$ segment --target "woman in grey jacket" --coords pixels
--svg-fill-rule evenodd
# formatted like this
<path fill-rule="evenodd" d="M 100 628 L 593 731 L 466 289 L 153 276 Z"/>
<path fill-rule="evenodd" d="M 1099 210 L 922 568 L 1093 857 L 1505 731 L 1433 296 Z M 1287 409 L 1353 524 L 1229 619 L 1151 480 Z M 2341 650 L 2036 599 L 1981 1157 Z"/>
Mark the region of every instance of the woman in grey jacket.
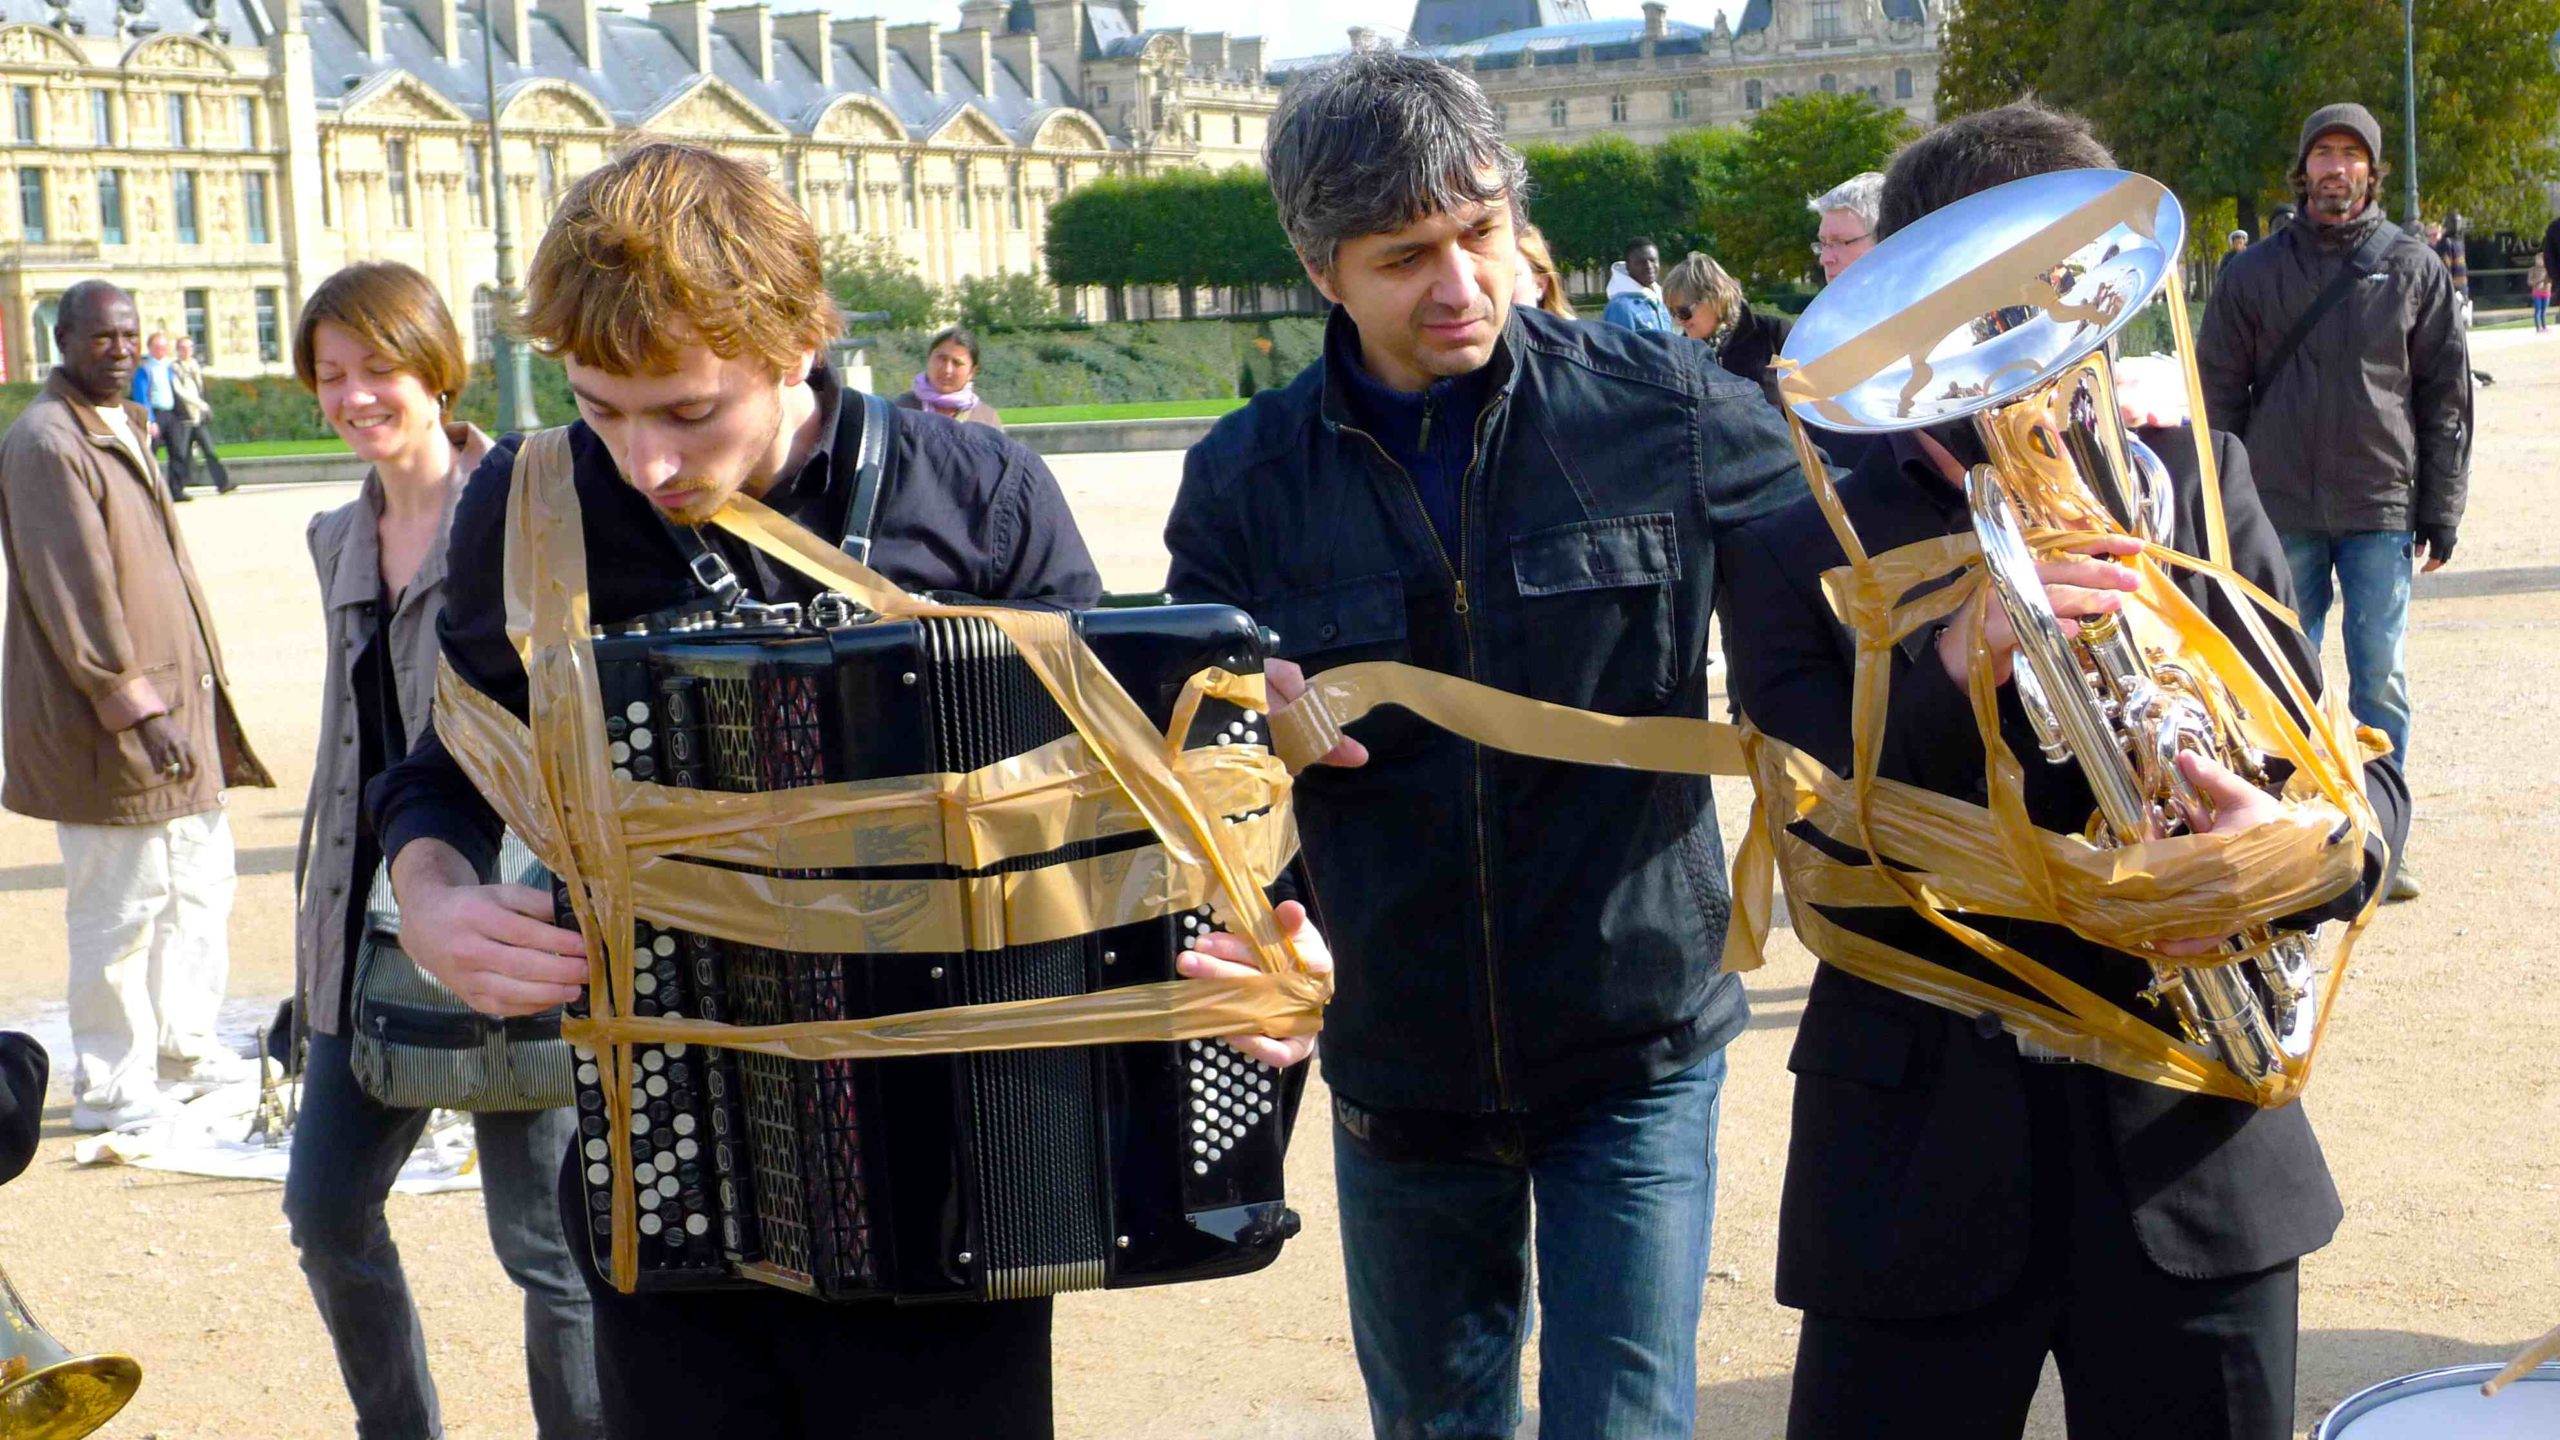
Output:
<path fill-rule="evenodd" d="M 458 331 L 431 283 L 406 265 L 354 265 L 327 279 L 308 302 L 295 338 L 295 370 L 333 428 L 372 468 L 355 500 L 314 520 L 308 533 L 325 609 L 328 660 L 318 752 L 299 854 L 296 993 L 309 1044 L 285 1201 L 290 1230 L 365 1436 L 428 1440 L 443 1433 L 420 1325 L 384 1215 L 385 1198 L 428 1120 L 427 1111 L 385 1107 L 360 1088 L 350 1064 L 348 982 L 381 854 L 362 816 L 363 785 L 401 757 L 430 724 L 448 535 L 455 500 L 491 442 L 479 430 L 450 421 L 450 405 L 467 377 Z M 503 1267 L 525 1294 L 529 1384 L 542 1440 L 585 1440 L 602 1434 L 594 1366 L 590 1298 L 564 1240 L 552 1186 L 575 1126 L 567 1107 L 474 1117 L 490 1233 Z"/>

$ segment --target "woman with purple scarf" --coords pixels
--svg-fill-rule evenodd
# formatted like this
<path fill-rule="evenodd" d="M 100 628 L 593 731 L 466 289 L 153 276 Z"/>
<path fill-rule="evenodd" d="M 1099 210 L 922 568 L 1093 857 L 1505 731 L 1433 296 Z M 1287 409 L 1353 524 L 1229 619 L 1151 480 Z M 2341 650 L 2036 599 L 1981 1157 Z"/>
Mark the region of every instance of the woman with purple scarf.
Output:
<path fill-rule="evenodd" d="M 997 408 L 980 400 L 973 386 L 979 366 L 979 342 L 971 332 L 955 325 L 940 332 L 932 340 L 924 370 L 915 377 L 910 392 L 896 397 L 895 403 L 903 408 L 928 411 L 962 423 L 982 424 L 1001 430 L 1003 426 Z"/>

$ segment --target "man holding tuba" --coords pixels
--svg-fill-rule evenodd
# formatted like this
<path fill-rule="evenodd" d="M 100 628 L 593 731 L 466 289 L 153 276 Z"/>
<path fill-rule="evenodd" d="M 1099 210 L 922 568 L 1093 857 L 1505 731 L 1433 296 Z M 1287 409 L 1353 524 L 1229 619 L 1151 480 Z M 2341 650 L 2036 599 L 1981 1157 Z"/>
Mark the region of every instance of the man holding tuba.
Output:
<path fill-rule="evenodd" d="M 2151 1085 L 2021 1043 L 1996 1021 L 1925 1003 L 1823 963 L 1812 985 L 1789 1064 L 1798 1080 L 1779 1234 L 1778 1299 L 1805 1312 L 1788 1429 L 1793 1440 L 1888 1434 L 1919 1413 L 1933 1435 L 2018 1436 L 2048 1354 L 2058 1362 L 2072 1436 L 2284 1437 L 2292 1435 L 2298 1258 L 2327 1242 L 2342 1211 L 2302 1106 L 2267 1109 Z M 1855 641 L 1826 601 L 1820 580 L 1845 554 L 1810 499 L 1728 535 L 1723 544 L 1733 699 L 1760 731 L 1850 774 Z M 2029 815 L 2043 830 L 2079 831 L 2094 802 L 2079 768 L 2045 761 L 2017 695 L 2015 634 L 1987 589 L 1895 649 L 1878 772 L 1884 777 L 1981 805 L 1986 794 L 1984 750 L 1968 691 L 1978 626 L 1995 669 L 2004 738 L 2023 766 Z M 1879 233 L 1887 235 L 1956 200 L 2031 175 L 2114 163 L 2082 120 L 2023 102 L 1959 119 L 1904 150 L 1886 178 Z M 1965 469 L 1987 457 L 1967 422 L 1893 434 L 1838 485 L 1841 505 L 1871 554 L 1968 530 Z M 2257 501 L 2239 443 L 2214 434 L 2233 568 L 2282 602 L 2290 593 L 2283 552 Z M 2135 543 L 2105 540 L 2036 568 L 2065 626 L 2117 611 L 2136 577 L 2117 562 Z M 2068 976 L 2124 976 L 2142 963 L 2055 926 L 1968 915 L 1964 922 Z M 1845 930 L 1970 975 L 1988 968 L 1909 909 L 1823 907 L 1822 916 Z M 2367 848 L 2362 880 L 2303 920 L 2356 914 L 2405 826 L 2406 790 L 2387 758 L 2364 770 L 2383 836 Z M 2242 830 L 2275 815 L 2279 803 L 2233 772 L 2193 754 L 2180 761 L 2186 780 L 2213 802 L 2213 833 Z M 2162 437 L 2176 507 L 2168 544 L 2202 554 L 2205 501 L 2189 440 Z M 2286 662 L 2316 691 L 2318 660 L 2296 630 L 2273 626 Z M 2178 581 L 2227 632 L 2237 620 L 2209 585 Z M 2204 953 L 2224 937 L 2200 934 L 2181 953 Z M 1881 250 L 1861 270 L 1893 263 Z"/>

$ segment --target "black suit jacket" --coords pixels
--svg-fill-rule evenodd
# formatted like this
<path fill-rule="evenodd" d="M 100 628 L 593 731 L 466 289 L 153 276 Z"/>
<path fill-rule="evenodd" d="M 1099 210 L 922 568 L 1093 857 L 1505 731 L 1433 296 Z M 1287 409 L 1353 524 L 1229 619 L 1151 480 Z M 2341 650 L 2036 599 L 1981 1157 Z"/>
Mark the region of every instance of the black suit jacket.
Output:
<path fill-rule="evenodd" d="M 37 1149 L 49 1067 L 48 1053 L 30 1036 L 20 1032 L 0 1031 L 0 1184 L 16 1177 L 29 1165 Z"/>
<path fill-rule="evenodd" d="M 2250 1274 L 2324 1245 L 2342 1212 L 2302 1105 L 2269 1110 L 2171 1091 L 2082 1066 L 2048 1067 L 2024 1060 L 1998 1026 L 1940 1009 L 1822 965 L 1812 985 L 1789 1066 L 1798 1076 L 1780 1232 L 1777 1297 L 1788 1306 L 1844 1315 L 1910 1319 L 1968 1311 L 2008 1293 L 2028 1255 L 2033 1174 L 2025 1087 L 2044 1080 L 2095 1087 L 2107 1123 L 2131 1225 L 2146 1256 L 2164 1271 L 2192 1279 Z M 1848 773 L 1854 641 L 1823 602 L 1818 577 L 1844 557 L 1810 499 L 1729 536 L 1722 557 L 1730 590 L 1727 643 L 1735 702 L 1761 729 Z M 1925 630 L 1897 655 L 1881 768 L 1883 775 L 1981 802 L 1982 749 L 1966 697 L 1937 662 Z M 1879 446 L 1841 485 L 1842 500 L 1871 554 L 1965 528 L 1961 497 L 1939 479 L 1907 472 L 1892 446 Z M 2127 1003 L 2148 974 L 2145 963 L 2057 928 L 1974 916 L 1976 926 Z M 2282 601 L 2291 593 L 2280 546 L 2257 501 L 2241 445 L 2215 434 L 2235 568 Z M 2044 764 L 2012 689 L 2003 691 L 2004 735 L 2026 769 L 2028 807 L 2042 827 L 2076 831 L 2093 807 L 2077 766 Z M 2388 832 L 2369 847 L 2363 882 L 2321 908 L 2322 917 L 2354 913 L 2405 832 L 2406 792 L 2393 761 L 2367 766 L 2367 788 Z M 1836 921 L 1985 978 L 2007 980 L 1904 910 L 1826 911 Z M 2182 430 L 2151 435 L 2178 482 L 2178 546 L 2201 554 L 2202 510 L 2191 445 Z M 2298 632 L 2272 625 L 2291 663 L 2317 691 L 2318 662 Z M 2237 618 L 2201 580 L 2185 586 L 2228 631 Z"/>

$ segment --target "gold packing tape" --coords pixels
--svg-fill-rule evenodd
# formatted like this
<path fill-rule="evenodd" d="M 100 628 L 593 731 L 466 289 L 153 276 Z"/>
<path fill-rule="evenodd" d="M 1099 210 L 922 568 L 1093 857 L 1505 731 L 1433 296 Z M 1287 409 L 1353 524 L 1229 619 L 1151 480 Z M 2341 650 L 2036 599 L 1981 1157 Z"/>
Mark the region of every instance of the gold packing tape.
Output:
<path fill-rule="evenodd" d="M 921 601 L 749 499 L 736 500 L 713 521 L 789 566 L 889 618 L 976 618 L 1004 633 L 1072 724 L 1073 737 L 966 775 L 933 775 L 764 795 L 713 794 L 631 782 L 611 772 L 596 677 L 582 526 L 564 429 L 530 436 L 517 457 L 509 510 L 504 591 L 508 630 L 527 671 L 529 725 L 440 668 L 438 730 L 474 783 L 565 883 L 589 949 L 589 1016 L 564 1028 L 602 1058 L 610 1151 L 611 1279 L 624 1291 L 636 1285 L 636 1208 L 628 1124 L 634 1045 L 672 1039 L 810 1058 L 851 1058 L 1210 1037 L 1250 1031 L 1299 1036 L 1319 1029 L 1331 977 L 1310 971 L 1280 935 L 1263 888 L 1295 852 L 1287 770 L 1239 746 L 1184 751 L 1180 738 L 1204 695 L 1263 708 L 1262 679 L 1205 672 L 1186 683 L 1170 734 L 1160 734 L 1060 614 Z M 1148 983 L 1092 994 L 805 1025 L 749 1028 L 633 1016 L 633 936 L 636 917 L 799 951 L 953 951 L 1089 933 L 1206 902 L 1253 947 L 1259 971 L 1234 979 Z M 825 882 L 742 874 L 702 860 L 788 869 L 925 862 L 979 869 L 1079 840 L 1147 830 L 1155 842 L 1123 853 L 937 882 Z"/>
<path fill-rule="evenodd" d="M 1870 556 L 1803 424 L 1788 414 L 1809 487 L 1848 562 L 1823 576 L 1826 596 L 1859 645 L 1851 702 L 1852 768 L 1847 778 L 1755 729 L 1680 717 L 1615 718 L 1562 708 L 1402 664 L 1354 663 L 1312 677 L 1306 697 L 1273 717 L 1274 746 L 1294 771 L 1316 761 L 1371 709 L 1397 704 L 1475 743 L 1533 757 L 1694 774 L 1751 774 L 1756 790 L 1753 818 L 1735 855 L 1725 968 L 1754 969 L 1764 956 L 1775 876 L 1783 872 L 1794 930 L 1818 957 L 1874 982 L 1966 1015 L 1995 1014 L 2010 1031 L 2091 1064 L 2151 1083 L 2269 1106 L 2290 1102 L 2310 1077 L 2311 1057 L 2254 1086 L 2209 1054 L 1966 923 L 1960 914 L 2041 920 L 2142 958 L 2162 972 L 2231 962 L 2235 956 L 2175 957 L 2156 948 L 2168 940 L 2241 931 L 2311 907 L 2353 885 L 2377 822 L 2362 788 L 2361 763 L 2380 746 L 2312 698 L 2266 628 L 2293 615 L 2229 566 L 2228 534 L 2210 442 L 2195 431 L 2207 517 L 2205 558 L 2154 545 L 2128 560 L 2140 580 L 2123 613 L 2143 644 L 2161 647 L 2226 685 L 2249 743 L 2290 763 L 2284 819 L 2230 835 L 2193 835 L 2116 849 L 2037 829 L 2026 814 L 2023 768 L 2001 738 L 1989 664 L 1976 663 L 1971 700 L 1983 741 L 1989 805 L 1979 806 L 1882 779 L 1877 773 L 1896 642 L 1956 612 L 1986 585 L 1974 537 L 1957 533 Z M 2013 303 L 2069 311 L 2045 276 L 2051 254 L 2125 223 L 2147 233 L 2159 191 L 2155 181 L 2129 180 L 1927 300 L 1806 367 L 1786 367 L 1780 385 L 1791 400 L 1821 403 L 1974 317 Z M 2036 990 L 2037 1001 L 1847 930 L 1815 908 L 1909 907 L 1939 931 Z M 2245 638 L 2278 678 L 2272 686 L 2170 577 L 2172 570 L 2200 575 L 2229 601 Z M 2371 896 L 2335 948 L 2319 1009 L 2323 1034 L 2355 945 L 2379 898 Z M 2031 534 L 2039 554 L 2086 545 L 2098 531 Z M 1846 863 L 1787 829 L 1799 823 L 1865 859 Z M 2175 279 L 2170 283 L 2172 330 L 2184 352 L 2193 344 Z"/>
<path fill-rule="evenodd" d="M 2271 1107 L 2292 1101 L 2307 1081 L 2357 940 L 2380 898 L 2371 895 L 2332 954 L 2310 1053 L 2258 1085 L 1958 918 L 1960 908 L 2043 920 L 2147 959 L 2159 969 L 2229 961 L 2228 955 L 2180 960 L 2154 948 L 2176 934 L 2230 933 L 2336 895 L 2360 872 L 2364 842 L 2379 826 L 2360 783 L 2366 746 L 2335 710 L 2318 706 L 2273 642 L 2265 617 L 2292 624 L 2291 615 L 2229 566 L 2228 530 L 2208 431 L 2192 426 L 2206 511 L 2205 559 L 2150 545 L 2128 561 L 2140 582 L 2122 612 L 2140 644 L 2162 647 L 2229 688 L 2248 741 L 2292 766 L 2283 798 L 2298 809 L 2286 822 L 2232 835 L 2189 837 L 2105 854 L 2106 884 L 2096 885 L 2073 841 L 2039 833 L 2026 813 L 2023 769 L 2002 738 L 1986 643 L 1976 624 L 1970 699 L 1984 747 L 1988 807 L 1950 816 L 1946 803 L 1877 776 L 1896 642 L 1954 612 L 1987 585 L 1973 538 L 1951 535 L 1873 557 L 1865 551 L 1799 416 L 1787 414 L 1812 493 L 1849 562 L 1824 576 L 1826 595 L 1857 641 L 1847 795 L 1830 771 L 1755 734 L 1756 826 L 1774 834 L 1800 819 L 1867 860 L 1847 865 L 1806 842 L 1776 846 L 1796 930 L 1818 956 L 1884 986 L 1963 1013 L 1994 1013 L 2010 1031 L 2133 1078 Z M 2147 234 L 2159 186 L 2136 176 L 1809 366 L 1785 368 L 1781 391 L 1816 408 L 1903 356 L 1918 357 L 1957 324 L 2013 303 L 2066 311 L 2044 277 L 2052 255 L 2121 222 Z M 2035 989 L 2049 1004 L 2030 1003 L 1923 958 L 1853 935 L 1812 908 L 1825 895 L 1876 905 L 1896 898 L 1941 932 Z M 2243 636 L 2281 682 L 2273 687 L 2168 576 L 2173 568 L 2203 576 L 2233 607 Z M 2173 335 L 2185 354 L 2193 344 L 2177 276 L 2167 286 Z M 2029 535 L 2039 555 L 2084 545 L 2095 532 Z"/>

